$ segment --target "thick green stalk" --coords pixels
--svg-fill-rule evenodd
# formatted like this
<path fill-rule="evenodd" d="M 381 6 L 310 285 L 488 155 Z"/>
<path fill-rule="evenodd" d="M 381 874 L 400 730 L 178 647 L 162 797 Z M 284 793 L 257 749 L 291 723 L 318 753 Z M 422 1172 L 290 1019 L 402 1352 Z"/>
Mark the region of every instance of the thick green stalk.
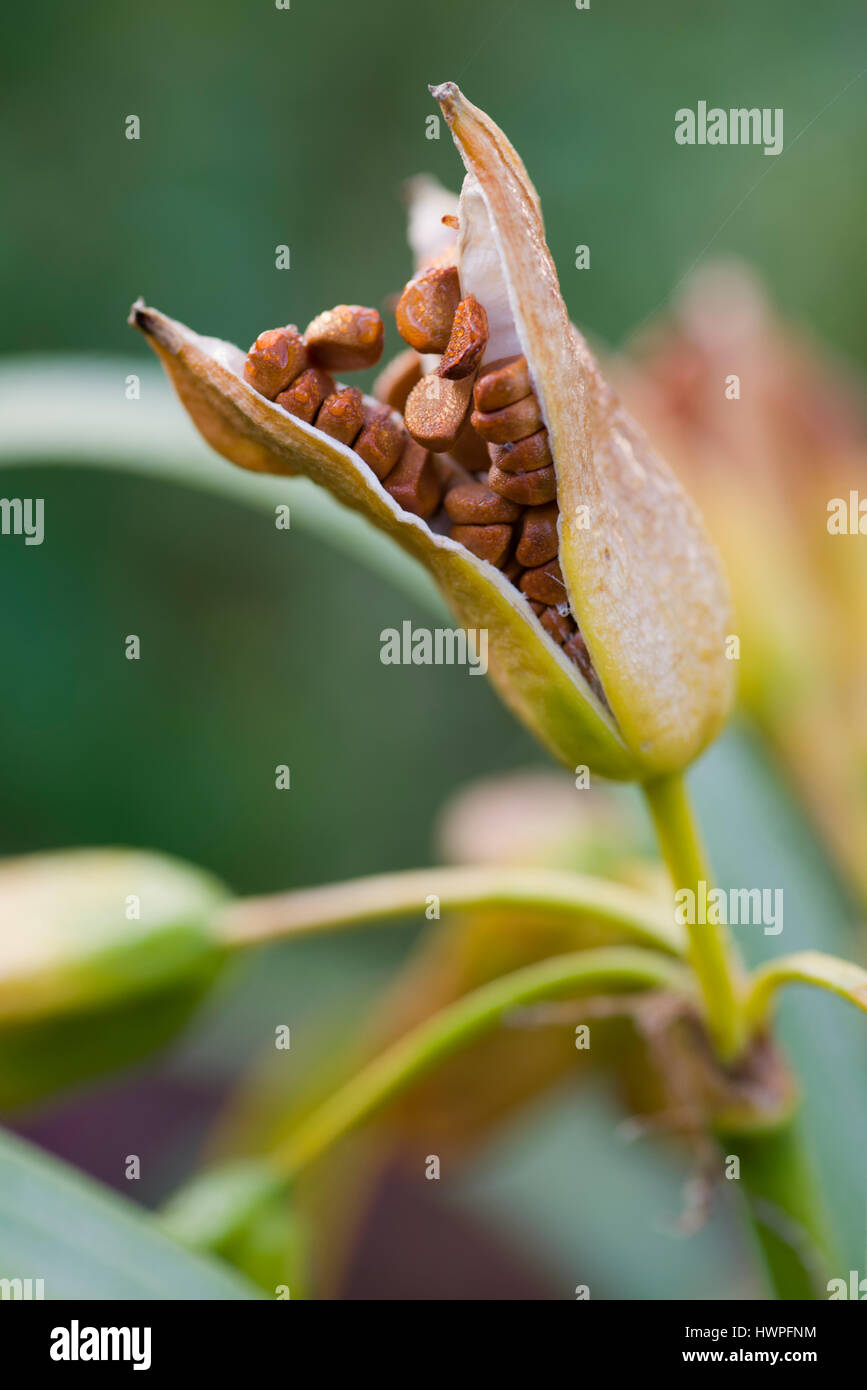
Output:
<path fill-rule="evenodd" d="M 786 1300 L 810 1300 L 827 1296 L 827 1281 L 839 1266 L 834 1261 L 825 1209 L 816 1189 L 815 1177 L 795 1116 L 776 1129 L 754 1132 L 723 1132 L 720 1137 L 725 1153 L 736 1154 L 740 1161 L 740 1183 L 754 1230 L 776 1297 Z"/>
<path fill-rule="evenodd" d="M 830 1260 L 825 1216 L 794 1115 L 772 1127 L 723 1132 L 721 1138 L 727 1152 L 737 1155 L 750 1222 L 776 1296 L 781 1299 L 813 1299 L 822 1294 Z M 689 958 L 702 992 L 709 1030 L 723 1066 L 733 1062 L 749 1043 L 750 1029 L 740 959 L 726 927 L 697 922 L 688 926 Z M 665 860 L 675 889 L 688 888 L 696 894 L 700 881 L 711 887 L 710 868 L 681 775 L 675 775 L 649 784 L 645 789 Z"/>
<path fill-rule="evenodd" d="M 733 943 L 725 926 L 698 922 L 687 926 L 689 945 L 688 955 L 701 989 L 710 1035 L 722 1060 L 731 1061 L 743 1047 L 746 1037 L 739 960 Z M 647 784 L 644 789 L 655 824 L 662 852 L 675 890 L 688 889 L 698 897 L 700 882 L 711 886 L 710 868 L 681 774 L 673 774 Z"/>

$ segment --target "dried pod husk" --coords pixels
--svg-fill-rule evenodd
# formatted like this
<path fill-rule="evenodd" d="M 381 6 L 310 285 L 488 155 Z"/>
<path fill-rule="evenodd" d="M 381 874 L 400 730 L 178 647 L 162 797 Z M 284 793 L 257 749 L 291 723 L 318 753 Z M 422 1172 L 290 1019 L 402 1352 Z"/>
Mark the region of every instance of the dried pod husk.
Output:
<path fill-rule="evenodd" d="M 611 713 L 580 672 L 543 630 L 528 602 L 503 574 L 445 535 L 434 532 L 423 519 L 403 509 L 355 452 L 256 393 L 244 380 L 245 354 L 232 344 L 200 335 L 140 302 L 133 307 L 130 321 L 145 334 L 164 364 L 180 398 L 200 432 L 218 453 L 244 468 L 259 472 L 287 475 L 303 473 L 383 530 L 430 570 L 462 626 L 487 630 L 489 673 L 506 703 L 566 767 L 586 764 L 602 776 L 623 780 L 640 776 L 642 766 L 624 744 Z"/>
<path fill-rule="evenodd" d="M 501 130 L 450 82 L 432 90 L 449 125 L 467 171 L 460 204 L 458 258 L 462 294 L 474 294 L 488 314 L 490 358 L 525 356 L 553 455 L 559 511 L 560 561 L 571 606 L 619 731 L 645 779 L 682 768 L 717 734 L 729 711 L 733 692 L 732 663 L 726 659 L 726 636 L 731 630 L 729 595 L 720 564 L 695 507 L 603 379 L 586 343 L 571 325 L 545 238 L 538 197 L 520 159 Z"/>
<path fill-rule="evenodd" d="M 34 854 L 0 862 L 0 1105 L 7 1107 L 32 1101 L 52 1091 L 131 1062 L 165 1043 L 177 1032 L 209 986 L 225 955 L 215 923 L 228 895 L 218 882 L 194 867 L 154 854 L 129 850 L 97 849 Z"/>

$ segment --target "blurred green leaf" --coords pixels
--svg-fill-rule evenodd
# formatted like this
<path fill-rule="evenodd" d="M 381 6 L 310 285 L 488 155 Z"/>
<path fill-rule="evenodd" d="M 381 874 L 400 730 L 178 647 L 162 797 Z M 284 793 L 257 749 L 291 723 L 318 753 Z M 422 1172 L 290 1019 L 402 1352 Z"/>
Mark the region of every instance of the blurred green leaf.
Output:
<path fill-rule="evenodd" d="M 88 1299 L 233 1300 L 255 1298 L 257 1293 L 250 1283 L 216 1262 L 194 1254 L 172 1242 L 153 1221 L 133 1205 L 70 1168 L 5 1133 L 0 1133 L 0 1278 L 43 1279 L 46 1299 Z"/>
<path fill-rule="evenodd" d="M 428 573 L 395 545 L 386 545 L 370 525 L 305 478 L 281 478 L 245 473 L 216 456 L 203 442 L 160 371 L 134 359 L 69 357 L 10 358 L 0 365 L 0 415 L 4 425 L 0 441 L 0 466 L 62 464 L 133 472 L 222 495 L 271 514 L 278 504 L 290 504 L 292 523 L 319 535 L 440 615 L 447 611 Z M 125 398 L 125 381 L 132 373 L 141 380 L 141 398 L 133 401 Z M 45 409 L 46 398 L 52 401 L 51 411 Z"/>

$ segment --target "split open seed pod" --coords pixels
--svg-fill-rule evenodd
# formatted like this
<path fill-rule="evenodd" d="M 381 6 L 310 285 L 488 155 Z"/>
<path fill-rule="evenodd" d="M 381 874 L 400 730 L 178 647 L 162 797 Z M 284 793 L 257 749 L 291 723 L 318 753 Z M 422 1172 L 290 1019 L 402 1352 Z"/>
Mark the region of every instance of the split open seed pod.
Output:
<path fill-rule="evenodd" d="M 590 682 L 544 629 L 527 599 L 497 568 L 399 505 L 355 452 L 256 393 L 243 379 L 244 354 L 233 345 L 201 336 L 139 302 L 130 319 L 149 338 L 199 430 L 220 455 L 249 470 L 281 474 L 304 473 L 385 531 L 431 571 L 462 626 L 487 630 L 489 672 L 507 704 L 567 767 L 584 764 L 603 777 L 644 780 L 685 767 L 717 733 L 731 704 L 732 680 L 724 642 L 730 627 L 728 596 L 720 565 L 693 505 L 605 384 L 584 341 L 570 324 L 545 239 L 538 198 L 521 162 L 502 132 L 451 83 L 434 90 L 468 170 L 461 201 L 458 264 L 462 295 L 473 294 L 486 311 L 490 333 L 488 360 L 516 352 L 525 355 L 554 457 L 560 513 L 560 559 L 569 605 L 588 648 L 595 682 Z"/>

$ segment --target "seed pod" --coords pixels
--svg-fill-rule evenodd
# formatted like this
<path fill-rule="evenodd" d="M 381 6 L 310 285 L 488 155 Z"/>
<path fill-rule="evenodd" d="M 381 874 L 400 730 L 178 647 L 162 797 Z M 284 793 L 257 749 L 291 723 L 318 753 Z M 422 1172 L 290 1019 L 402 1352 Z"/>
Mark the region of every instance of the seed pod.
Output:
<path fill-rule="evenodd" d="M 474 404 L 477 410 L 484 412 L 496 411 L 531 394 L 532 387 L 525 357 L 517 354 L 485 364 L 474 386 Z"/>
<path fill-rule="evenodd" d="M 557 485 L 553 466 L 538 469 L 534 471 L 520 474 L 506 473 L 492 463 L 488 476 L 488 486 L 499 494 L 524 506 L 537 506 L 553 501 L 557 493 Z"/>
<path fill-rule="evenodd" d="M 395 313 L 398 331 L 406 342 L 419 353 L 443 353 L 447 348 L 455 315 L 460 299 L 460 287 L 458 273 L 454 265 L 444 266 L 429 266 L 407 284 L 398 302 Z"/>
<path fill-rule="evenodd" d="M 340 305 L 319 315 L 307 326 L 305 338 L 311 363 L 330 372 L 360 370 L 375 365 L 381 356 L 384 340 L 384 326 L 380 315 L 375 309 L 354 305 Z"/>
<path fill-rule="evenodd" d="M 435 456 L 409 437 L 405 437 L 405 442 L 400 460 L 388 477 L 385 484 L 387 490 L 394 499 L 405 511 L 425 519 L 429 518 L 438 510 L 443 496 L 444 484 Z"/>
<path fill-rule="evenodd" d="M 520 440 L 500 445 L 491 445 L 489 450 L 491 462 L 504 472 L 519 473 L 531 471 L 551 465 L 553 460 L 549 446 L 547 430 L 543 428 Z"/>
<path fill-rule="evenodd" d="M 498 568 L 505 559 L 512 541 L 512 527 L 507 525 L 456 525 L 451 528 L 450 535 L 453 540 L 457 541 L 479 558 L 485 561 Z"/>
<path fill-rule="evenodd" d="M 517 522 L 522 512 L 518 505 L 500 496 L 482 483 L 470 482 L 456 487 L 449 492 L 445 504 L 446 512 L 454 523 L 485 525 Z"/>
<path fill-rule="evenodd" d="M 398 417 L 386 407 L 373 407 L 366 411 L 365 424 L 355 443 L 355 450 L 380 480 L 386 478 L 399 460 L 404 448 L 406 436 Z"/>
<path fill-rule="evenodd" d="M 365 420 L 365 411 L 362 394 L 356 387 L 344 387 L 325 399 L 316 418 L 316 427 L 341 443 L 351 446 L 361 430 Z"/>
<path fill-rule="evenodd" d="M 517 560 L 526 568 L 536 568 L 557 557 L 559 549 L 559 540 L 557 523 L 558 511 L 555 501 L 548 504 L 532 508 L 525 513 L 521 525 L 516 551 Z"/>
<path fill-rule="evenodd" d="M 458 266 L 464 294 L 473 293 L 487 309 L 491 356 L 525 355 L 556 468 L 556 495 L 561 510 L 560 559 L 572 610 L 624 741 L 649 776 L 683 768 L 718 731 L 733 700 L 733 672 L 724 650 L 731 614 L 727 585 L 698 514 L 667 467 L 649 445 L 604 380 L 586 343 L 570 324 L 544 234 L 538 196 L 521 161 L 505 134 L 450 82 L 433 89 L 468 171 L 461 198 Z M 589 512 L 594 525 L 585 527 L 581 518 Z"/>
<path fill-rule="evenodd" d="M 459 435 L 468 411 L 472 393 L 472 378 L 454 381 L 431 375 L 423 378 L 410 394 L 404 416 L 406 428 L 416 441 L 435 452 L 444 452 L 450 449 Z"/>
<path fill-rule="evenodd" d="M 493 412 L 473 411 L 471 418 L 473 426 L 488 443 L 499 444 L 520 440 L 535 433 L 543 423 L 536 396 L 532 394 L 511 404 Z"/>
<path fill-rule="evenodd" d="M 244 371 L 245 380 L 258 392 L 269 399 L 273 399 L 290 385 L 308 366 L 307 348 L 296 326 L 290 326 L 269 330 L 259 335 L 248 353 Z"/>
<path fill-rule="evenodd" d="M 437 372 L 443 378 L 460 380 L 469 376 L 474 376 L 482 360 L 488 340 L 488 327 L 486 312 L 472 294 L 459 302 L 454 319 L 448 345 Z"/>
<path fill-rule="evenodd" d="M 382 370 L 374 382 L 373 394 L 376 399 L 403 414 L 409 394 L 423 375 L 422 359 L 413 349 L 407 349 L 393 358 Z"/>
<path fill-rule="evenodd" d="M 0 1104 L 9 1108 L 137 1060 L 166 1043 L 181 1028 L 213 980 L 225 956 L 216 921 L 228 895 L 218 882 L 194 867 L 153 853 L 112 849 L 78 849 L 17 857 L 0 862 Z M 129 903 L 137 902 L 139 916 L 128 916 Z"/>
<path fill-rule="evenodd" d="M 431 569 L 463 625 L 489 630 L 490 674 L 508 703 L 569 768 L 584 762 L 600 776 L 649 779 L 684 767 L 718 731 L 730 704 L 734 683 L 724 644 L 731 622 L 726 586 L 695 510 L 604 382 L 588 348 L 569 322 L 545 240 L 538 197 L 510 141 L 451 84 L 434 90 L 467 167 L 459 218 L 458 270 L 460 283 L 487 311 L 490 358 L 525 356 L 539 411 L 535 434 L 545 426 L 554 463 L 516 473 L 493 464 L 489 478 L 496 492 L 518 485 L 510 500 L 561 503 L 560 562 L 571 608 L 591 660 L 584 671 L 557 645 L 502 574 L 383 495 L 362 462 L 323 433 L 286 414 L 242 384 L 243 359 L 231 345 L 201 338 L 140 303 L 133 308 L 133 322 L 148 334 L 203 435 L 223 454 L 247 469 L 280 473 L 303 471 L 367 516 Z M 422 380 L 406 402 L 428 406 L 428 431 L 444 449 L 458 436 L 470 400 L 453 403 L 447 432 Z M 436 378 L 438 386 L 456 389 L 472 383 Z"/>
<path fill-rule="evenodd" d="M 325 372 L 312 366 L 300 374 L 288 389 L 280 393 L 275 402 L 290 414 L 309 423 L 312 422 L 324 400 L 336 390 L 334 379 Z"/>

